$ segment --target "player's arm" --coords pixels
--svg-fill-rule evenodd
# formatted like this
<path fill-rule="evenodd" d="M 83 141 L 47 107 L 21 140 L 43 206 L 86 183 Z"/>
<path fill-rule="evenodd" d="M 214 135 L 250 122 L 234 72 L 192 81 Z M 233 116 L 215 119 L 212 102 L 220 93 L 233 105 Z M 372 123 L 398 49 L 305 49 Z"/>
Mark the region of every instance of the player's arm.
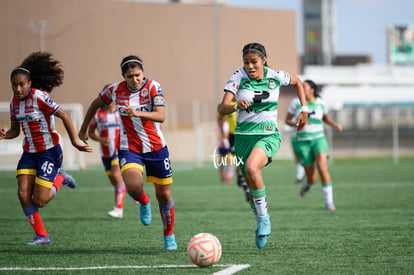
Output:
<path fill-rule="evenodd" d="M 56 111 L 54 115 L 57 117 L 59 117 L 62 121 L 67 132 L 70 138 L 72 145 L 80 151 L 91 152 L 92 152 L 92 148 L 87 145 L 81 144 L 78 140 L 76 134 L 76 132 L 71 119 L 69 115 L 61 108 L 60 108 Z"/>
<path fill-rule="evenodd" d="M 294 116 L 294 114 L 288 113 L 287 114 L 285 121 L 286 124 L 293 127 L 297 127 L 296 123 L 297 122 L 293 120 Z"/>
<path fill-rule="evenodd" d="M 329 117 L 330 116 L 326 114 L 324 115 L 323 116 L 323 121 L 329 125 L 334 128 L 339 132 L 342 132 L 342 127 L 341 125 L 337 123 Z"/>
<path fill-rule="evenodd" d="M 305 126 L 307 122 L 308 114 L 308 109 L 304 90 L 303 85 L 301 81 L 298 77 L 293 74 L 290 74 L 290 85 L 291 85 L 296 87 L 297 95 L 301 104 L 302 108 L 302 110 L 299 115 L 297 121 L 295 125 L 296 126 L 298 131 L 301 131 Z"/>
<path fill-rule="evenodd" d="M 225 93 L 220 104 L 218 106 L 218 113 L 221 115 L 227 115 L 233 113 L 238 108 L 237 106 L 237 102 L 236 105 L 235 105 L 231 103 L 234 97 L 234 95 L 232 92 L 225 90 Z"/>
<path fill-rule="evenodd" d="M 20 133 L 20 123 L 16 121 L 11 121 L 10 129 L 6 131 L 5 129 L 1 129 L 0 132 L 0 140 L 3 139 L 12 139 L 17 137 Z"/>
<path fill-rule="evenodd" d="M 89 127 L 89 129 L 88 134 L 91 139 L 100 143 L 106 146 L 110 143 L 110 138 L 108 137 L 101 137 L 101 136 L 97 134 L 96 129 L 97 128 L 93 128 Z"/>
<path fill-rule="evenodd" d="M 86 143 L 88 139 L 88 134 L 87 129 L 88 131 L 89 124 L 99 108 L 105 104 L 103 100 L 102 100 L 100 96 L 98 96 L 91 104 L 89 107 L 85 116 L 81 127 L 78 134 L 79 139 L 80 139 Z"/>

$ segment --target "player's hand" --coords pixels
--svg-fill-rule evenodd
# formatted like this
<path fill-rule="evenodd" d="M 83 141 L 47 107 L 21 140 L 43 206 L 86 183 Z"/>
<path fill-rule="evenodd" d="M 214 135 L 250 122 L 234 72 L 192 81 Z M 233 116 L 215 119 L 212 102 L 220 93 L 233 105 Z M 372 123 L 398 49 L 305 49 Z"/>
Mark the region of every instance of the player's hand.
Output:
<path fill-rule="evenodd" d="M 245 100 L 242 100 L 238 102 L 237 103 L 237 108 L 240 109 L 244 110 L 248 108 L 250 105 L 251 107 L 251 102 L 248 102 L 250 101 L 243 99 Z"/>
<path fill-rule="evenodd" d="M 107 137 L 103 137 L 105 138 L 102 138 L 101 144 L 105 146 L 108 146 L 110 144 L 111 140 L 111 138 Z"/>
<path fill-rule="evenodd" d="M 308 117 L 308 112 L 301 112 L 298 117 L 297 124 L 296 122 L 297 130 L 298 131 L 300 131 L 306 126 Z"/>
<path fill-rule="evenodd" d="M 125 113 L 130 117 L 134 117 L 138 115 L 136 115 L 136 110 L 132 107 L 128 105 L 125 106 L 127 107 L 122 108 L 121 111 Z"/>
<path fill-rule="evenodd" d="M 86 152 L 92 152 L 93 150 L 89 145 L 85 144 L 82 144 L 77 142 L 74 144 L 72 145 L 77 148 L 79 151 Z"/>
<path fill-rule="evenodd" d="M 81 140 L 86 144 L 88 144 L 87 142 L 88 138 L 88 134 L 87 134 L 86 130 L 83 130 L 81 129 L 78 134 L 78 138 Z"/>
<path fill-rule="evenodd" d="M 4 139 L 6 136 L 6 131 L 3 127 L 0 131 L 0 139 Z"/>

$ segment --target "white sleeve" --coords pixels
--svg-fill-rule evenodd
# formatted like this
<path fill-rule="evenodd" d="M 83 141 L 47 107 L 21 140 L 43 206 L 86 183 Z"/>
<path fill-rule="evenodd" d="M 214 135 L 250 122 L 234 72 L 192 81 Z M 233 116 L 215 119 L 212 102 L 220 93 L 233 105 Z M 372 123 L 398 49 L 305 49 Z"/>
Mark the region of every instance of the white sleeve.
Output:
<path fill-rule="evenodd" d="M 276 76 L 280 82 L 280 85 L 287 86 L 291 85 L 290 84 L 290 79 L 291 81 L 290 75 L 289 73 L 285 71 L 280 71 L 274 71 Z"/>
<path fill-rule="evenodd" d="M 298 98 L 294 98 L 291 102 L 288 108 L 288 111 L 287 111 L 289 114 L 296 115 L 298 103 L 299 103 L 299 99 Z"/>
<path fill-rule="evenodd" d="M 229 91 L 233 93 L 234 94 L 236 94 L 239 89 L 240 79 L 241 81 L 242 75 L 242 68 L 240 68 L 233 74 L 227 82 L 224 88 L 225 91 Z"/>

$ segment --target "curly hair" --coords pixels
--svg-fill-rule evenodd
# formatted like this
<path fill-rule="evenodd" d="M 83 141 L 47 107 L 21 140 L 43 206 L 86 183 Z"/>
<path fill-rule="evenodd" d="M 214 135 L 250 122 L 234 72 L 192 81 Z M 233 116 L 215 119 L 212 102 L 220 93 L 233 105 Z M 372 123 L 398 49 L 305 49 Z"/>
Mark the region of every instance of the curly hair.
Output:
<path fill-rule="evenodd" d="M 61 63 L 53 58 L 51 53 L 38 51 L 40 52 L 34 52 L 24 59 L 20 66 L 12 71 L 12 76 L 17 73 L 22 72 L 18 68 L 23 68 L 30 71 L 29 78 L 32 82 L 31 87 L 50 93 L 53 89 L 63 83 L 64 73 Z"/>

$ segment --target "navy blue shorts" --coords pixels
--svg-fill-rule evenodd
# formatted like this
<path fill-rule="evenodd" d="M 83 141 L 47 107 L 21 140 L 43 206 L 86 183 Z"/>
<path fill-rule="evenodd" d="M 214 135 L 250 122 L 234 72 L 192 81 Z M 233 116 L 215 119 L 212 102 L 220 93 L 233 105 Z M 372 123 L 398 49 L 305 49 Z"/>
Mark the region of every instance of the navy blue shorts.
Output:
<path fill-rule="evenodd" d="M 110 157 L 101 157 L 101 159 L 105 169 L 105 171 L 111 171 L 113 165 L 117 165 L 119 164 L 118 157 L 118 153 L 116 152 Z"/>
<path fill-rule="evenodd" d="M 23 152 L 23 153 L 18 163 L 16 174 L 16 176 L 21 175 L 32 175 L 36 176 L 35 183 L 48 188 L 51 188 L 61 166 L 62 166 L 63 156 L 62 149 L 60 145 L 58 145 L 50 149 L 40 152 L 35 153 Z"/>
<path fill-rule="evenodd" d="M 146 178 L 146 182 L 152 182 L 163 185 L 172 184 L 172 170 L 169 156 L 169 152 L 167 146 L 157 151 L 145 153 L 136 153 L 126 150 L 119 150 L 118 153 L 120 163 L 121 173 L 130 168 L 137 168 L 144 172 L 144 168 L 145 166 Z"/>

